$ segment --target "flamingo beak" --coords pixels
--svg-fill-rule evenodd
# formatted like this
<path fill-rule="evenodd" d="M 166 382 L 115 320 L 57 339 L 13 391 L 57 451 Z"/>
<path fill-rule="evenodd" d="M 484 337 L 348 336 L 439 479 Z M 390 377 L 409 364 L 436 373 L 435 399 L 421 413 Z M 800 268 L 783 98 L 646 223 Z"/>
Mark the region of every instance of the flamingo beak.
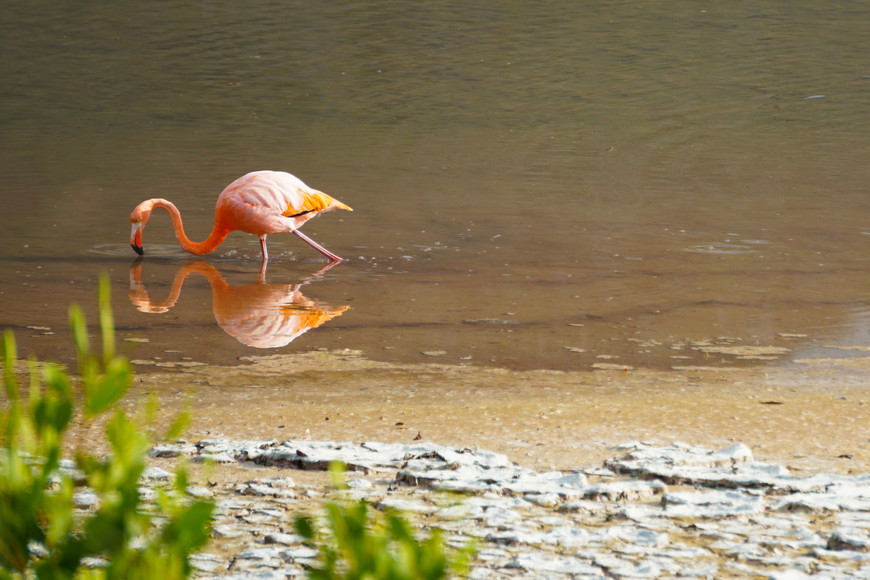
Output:
<path fill-rule="evenodd" d="M 132 224 L 131 236 L 130 241 L 132 249 L 140 256 L 144 255 L 144 251 L 142 245 L 142 236 L 141 232 L 144 226 L 144 222 L 136 222 Z"/>

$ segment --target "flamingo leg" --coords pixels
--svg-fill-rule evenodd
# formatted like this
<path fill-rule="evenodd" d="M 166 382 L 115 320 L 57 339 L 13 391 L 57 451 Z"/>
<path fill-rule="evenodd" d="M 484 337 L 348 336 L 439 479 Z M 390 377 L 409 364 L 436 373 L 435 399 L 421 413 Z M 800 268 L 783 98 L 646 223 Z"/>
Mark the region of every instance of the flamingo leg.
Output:
<path fill-rule="evenodd" d="M 295 229 L 291 232 L 295 234 L 300 238 L 333 262 L 341 261 L 342 258 L 334 254 L 326 249 L 304 234 L 297 229 Z"/>
<path fill-rule="evenodd" d="M 266 235 L 260 235 L 260 242 L 262 254 L 262 263 L 265 264 L 268 262 L 268 253 L 266 239 Z"/>

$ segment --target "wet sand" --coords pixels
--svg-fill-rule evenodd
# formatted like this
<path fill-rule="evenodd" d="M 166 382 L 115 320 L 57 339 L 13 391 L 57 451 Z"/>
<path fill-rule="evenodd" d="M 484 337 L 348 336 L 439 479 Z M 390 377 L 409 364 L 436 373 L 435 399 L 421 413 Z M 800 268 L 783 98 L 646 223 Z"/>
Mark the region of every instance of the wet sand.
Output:
<path fill-rule="evenodd" d="M 757 459 L 785 464 L 799 473 L 805 470 L 850 473 L 865 472 L 870 464 L 870 397 L 862 378 L 870 365 L 870 358 L 807 360 L 781 367 L 726 370 L 700 367 L 677 370 L 604 370 L 592 372 L 516 371 L 469 366 L 382 363 L 370 360 L 353 351 L 321 351 L 302 354 L 249 357 L 239 365 L 223 366 L 193 362 L 168 363 L 172 368 L 157 367 L 154 361 L 137 361 L 137 377 L 128 404 L 134 405 L 152 392 L 158 395 L 165 418 L 191 399 L 193 422 L 186 435 L 190 441 L 219 436 L 234 439 L 310 439 L 314 440 L 408 442 L 416 438 L 450 446 L 479 448 L 504 453 L 519 464 L 536 469 L 573 469 L 595 465 L 613 455 L 612 446 L 634 440 L 664 444 L 679 441 L 716 449 L 740 441 L 751 447 Z"/>

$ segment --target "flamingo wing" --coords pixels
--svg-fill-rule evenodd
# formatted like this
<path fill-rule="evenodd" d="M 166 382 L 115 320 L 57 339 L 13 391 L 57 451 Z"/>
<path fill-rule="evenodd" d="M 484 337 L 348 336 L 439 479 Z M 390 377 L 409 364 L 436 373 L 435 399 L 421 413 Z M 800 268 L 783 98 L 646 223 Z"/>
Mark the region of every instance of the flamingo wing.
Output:
<path fill-rule="evenodd" d="M 218 212 L 237 229 L 258 235 L 293 231 L 319 212 L 335 209 L 346 209 L 352 211 L 349 207 L 328 195 L 308 187 L 304 182 L 289 173 L 272 171 L 258 171 L 243 176 L 232 183 L 221 193 L 218 202 Z"/>

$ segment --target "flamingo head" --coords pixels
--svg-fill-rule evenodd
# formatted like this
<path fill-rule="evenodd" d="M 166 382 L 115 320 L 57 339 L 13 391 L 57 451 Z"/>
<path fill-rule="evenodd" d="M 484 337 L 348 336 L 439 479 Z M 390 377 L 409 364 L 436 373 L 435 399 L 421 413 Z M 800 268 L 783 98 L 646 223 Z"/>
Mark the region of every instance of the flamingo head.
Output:
<path fill-rule="evenodd" d="M 136 253 L 140 255 L 144 255 L 144 251 L 142 245 L 142 231 L 150 217 L 153 206 L 152 200 L 148 200 L 138 205 L 131 214 L 130 219 L 132 226 L 130 238 L 130 242 L 131 246 Z"/>

